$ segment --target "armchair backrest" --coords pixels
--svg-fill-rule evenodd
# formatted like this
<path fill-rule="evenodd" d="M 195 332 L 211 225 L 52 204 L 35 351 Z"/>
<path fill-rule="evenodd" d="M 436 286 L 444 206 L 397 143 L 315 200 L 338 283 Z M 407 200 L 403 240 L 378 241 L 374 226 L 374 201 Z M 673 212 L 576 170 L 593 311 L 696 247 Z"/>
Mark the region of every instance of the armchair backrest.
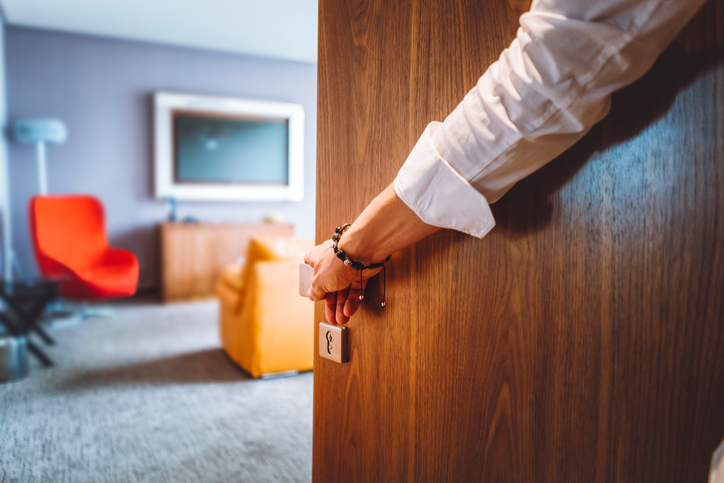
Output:
<path fill-rule="evenodd" d="M 90 266 L 95 259 L 103 253 L 107 246 L 103 209 L 102 204 L 94 197 L 86 195 L 73 195 L 69 196 L 37 196 L 30 201 L 30 224 L 36 260 L 43 275 L 51 277 L 63 276 L 70 270 L 76 272 Z"/>
<path fill-rule="evenodd" d="M 249 242 L 241 282 L 242 290 L 247 287 L 252 273 L 254 264 L 265 261 L 296 260 L 302 263 L 305 253 L 309 250 L 314 247 L 314 240 L 301 239 L 297 239 L 293 237 L 277 236 L 273 237 L 252 237 Z"/>

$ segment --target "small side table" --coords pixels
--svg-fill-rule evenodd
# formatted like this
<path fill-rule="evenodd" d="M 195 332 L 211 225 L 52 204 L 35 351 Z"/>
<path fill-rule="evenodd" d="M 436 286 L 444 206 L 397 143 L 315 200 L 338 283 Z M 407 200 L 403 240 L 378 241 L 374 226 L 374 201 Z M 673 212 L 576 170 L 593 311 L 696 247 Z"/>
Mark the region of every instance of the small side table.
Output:
<path fill-rule="evenodd" d="M 30 282 L 16 282 L 10 283 L 0 282 L 0 298 L 5 302 L 6 310 L 0 313 L 0 322 L 12 336 L 27 336 L 32 332 L 36 333 L 47 345 L 54 345 L 55 341 L 38 323 L 48 304 L 58 297 L 58 290 L 62 281 L 44 280 L 38 280 Z M 40 347 L 28 338 L 28 350 L 46 367 L 53 366 L 53 362 Z"/>

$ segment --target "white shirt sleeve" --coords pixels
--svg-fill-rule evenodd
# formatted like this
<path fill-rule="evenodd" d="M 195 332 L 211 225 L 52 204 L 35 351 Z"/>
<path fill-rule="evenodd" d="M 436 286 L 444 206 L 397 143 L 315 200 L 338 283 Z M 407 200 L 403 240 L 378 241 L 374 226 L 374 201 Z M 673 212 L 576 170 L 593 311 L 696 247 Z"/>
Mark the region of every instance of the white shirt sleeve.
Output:
<path fill-rule="evenodd" d="M 612 93 L 632 83 L 644 74 L 706 0 L 534 0 L 530 11 L 520 17 L 520 27 L 514 40 L 443 123 L 430 123 L 395 178 L 394 187 L 398 197 L 426 223 L 482 237 L 492 229 L 495 223 L 488 204 L 497 201 L 518 181 L 537 170 L 574 144 L 608 113 Z"/>

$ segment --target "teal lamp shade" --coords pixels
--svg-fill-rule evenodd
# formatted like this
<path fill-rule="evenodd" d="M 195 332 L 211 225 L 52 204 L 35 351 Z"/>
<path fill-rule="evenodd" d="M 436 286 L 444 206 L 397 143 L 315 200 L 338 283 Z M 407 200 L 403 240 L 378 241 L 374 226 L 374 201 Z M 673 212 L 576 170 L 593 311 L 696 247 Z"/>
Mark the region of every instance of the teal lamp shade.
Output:
<path fill-rule="evenodd" d="M 59 144 L 64 142 L 67 138 L 67 130 L 65 125 L 62 121 L 51 119 L 30 119 L 26 120 L 20 120 L 14 123 L 13 128 L 13 134 L 16 141 L 21 143 L 28 144 L 46 143 Z"/>

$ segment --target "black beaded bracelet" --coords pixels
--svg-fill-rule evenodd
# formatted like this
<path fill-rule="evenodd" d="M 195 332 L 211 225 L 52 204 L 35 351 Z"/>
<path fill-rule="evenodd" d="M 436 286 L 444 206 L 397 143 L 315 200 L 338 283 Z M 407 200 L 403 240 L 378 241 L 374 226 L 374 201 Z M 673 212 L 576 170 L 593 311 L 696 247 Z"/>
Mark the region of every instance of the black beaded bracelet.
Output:
<path fill-rule="evenodd" d="M 344 265 L 360 271 L 360 290 L 362 286 L 362 270 L 370 269 L 383 268 L 384 287 L 383 292 L 383 300 L 381 304 L 383 308 L 386 306 L 386 271 L 385 264 L 391 259 L 391 255 L 389 255 L 381 262 L 365 265 L 348 257 L 343 250 L 338 247 L 341 236 L 347 231 L 351 225 L 347 223 L 342 226 L 335 229 L 335 233 L 332 237 L 332 243 L 331 247 L 335 253 L 335 254 L 344 264 Z M 364 300 L 364 295 L 359 295 L 360 300 Z"/>

